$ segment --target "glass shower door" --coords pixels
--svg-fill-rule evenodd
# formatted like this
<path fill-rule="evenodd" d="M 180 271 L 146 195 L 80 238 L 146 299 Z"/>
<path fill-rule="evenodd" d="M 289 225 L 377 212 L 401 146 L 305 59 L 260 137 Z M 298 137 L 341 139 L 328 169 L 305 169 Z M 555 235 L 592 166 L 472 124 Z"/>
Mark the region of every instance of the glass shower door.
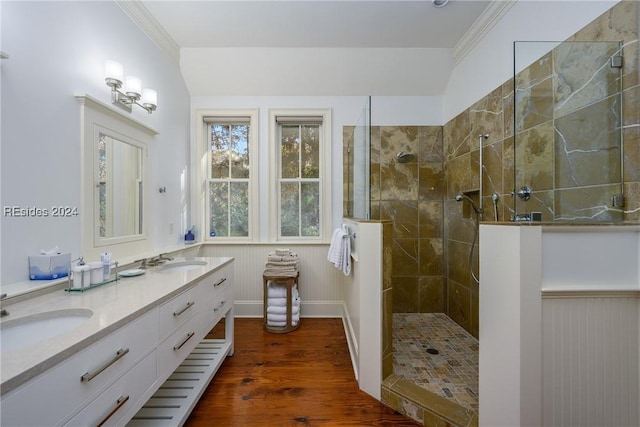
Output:
<path fill-rule="evenodd" d="M 621 119 L 622 95 L 621 48 L 619 42 L 518 42 L 514 43 L 514 148 L 515 154 L 514 174 L 515 190 L 513 220 L 567 221 L 609 222 L 623 220 L 622 179 L 622 146 Z"/>

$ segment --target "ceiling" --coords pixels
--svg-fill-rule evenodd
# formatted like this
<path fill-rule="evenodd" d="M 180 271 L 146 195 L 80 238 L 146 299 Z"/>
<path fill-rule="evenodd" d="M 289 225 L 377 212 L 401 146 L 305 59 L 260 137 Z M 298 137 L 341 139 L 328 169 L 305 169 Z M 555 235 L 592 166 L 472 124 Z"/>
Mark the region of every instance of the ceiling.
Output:
<path fill-rule="evenodd" d="M 169 1 L 143 0 L 143 5 L 181 48 L 193 47 L 284 47 L 359 48 L 453 48 L 491 2 L 482 0 L 451 0 L 445 7 L 435 8 L 430 0 L 380 0 L 376 1 L 358 0 L 337 1 L 325 0 L 283 0 L 279 1 L 261 0 L 246 1 L 236 0 L 202 0 L 198 1 L 178 0 Z"/>
<path fill-rule="evenodd" d="M 184 79 L 191 96 L 240 95 L 438 95 L 442 94 L 455 61 L 462 55 L 483 29 L 497 5 L 512 3 L 517 0 L 450 0 L 445 7 L 435 8 L 430 0 L 178 0 L 115 0 L 154 40 L 179 62 Z M 294 61 L 295 68 L 280 66 Z"/>

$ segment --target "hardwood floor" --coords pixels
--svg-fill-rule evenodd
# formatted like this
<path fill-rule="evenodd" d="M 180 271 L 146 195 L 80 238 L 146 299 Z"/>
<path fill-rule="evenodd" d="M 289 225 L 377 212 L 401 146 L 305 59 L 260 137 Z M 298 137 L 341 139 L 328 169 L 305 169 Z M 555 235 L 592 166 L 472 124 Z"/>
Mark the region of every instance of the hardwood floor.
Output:
<path fill-rule="evenodd" d="M 186 427 L 234 426 L 419 426 L 415 421 L 396 412 L 360 390 L 355 379 L 341 319 L 303 319 L 299 330 L 286 334 L 272 334 L 262 330 L 262 319 L 250 319 L 240 318 L 235 320 L 235 355 L 227 358 L 185 424 Z M 219 326 L 210 336 L 214 337 L 220 333 Z"/>

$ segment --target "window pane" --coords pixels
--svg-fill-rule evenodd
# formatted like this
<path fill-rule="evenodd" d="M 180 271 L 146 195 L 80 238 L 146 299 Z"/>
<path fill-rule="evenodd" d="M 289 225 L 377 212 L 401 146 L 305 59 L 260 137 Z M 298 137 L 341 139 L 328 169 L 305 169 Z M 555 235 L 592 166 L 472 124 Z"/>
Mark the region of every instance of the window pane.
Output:
<path fill-rule="evenodd" d="M 319 178 L 319 125 L 303 125 L 301 131 L 302 136 L 301 171 L 301 178 Z"/>
<path fill-rule="evenodd" d="M 281 192 L 280 196 L 281 204 L 281 236 L 299 236 L 299 183 L 281 183 Z"/>
<path fill-rule="evenodd" d="M 302 222 L 301 233 L 302 236 L 319 236 L 320 230 L 319 192 L 319 182 L 310 182 L 308 183 L 301 183 L 301 224 Z"/>
<path fill-rule="evenodd" d="M 249 214 L 248 210 L 249 202 L 248 182 L 231 182 L 230 193 L 230 236 L 237 237 L 245 237 L 249 235 L 249 229 L 248 222 Z"/>
<path fill-rule="evenodd" d="M 299 178 L 299 152 L 300 148 L 299 129 L 298 125 L 289 126 L 283 125 L 281 128 L 281 178 Z"/>
<path fill-rule="evenodd" d="M 218 236 L 229 236 L 228 223 L 228 208 L 229 204 L 228 195 L 228 183 L 210 183 L 210 228 L 209 232 L 211 237 Z"/>
<path fill-rule="evenodd" d="M 249 163 L 248 140 L 249 125 L 231 125 L 231 178 L 249 178 Z"/>
<path fill-rule="evenodd" d="M 224 178 L 229 177 L 229 125 L 224 125 L 215 124 L 211 126 L 211 142 L 210 146 L 211 154 L 211 178 Z"/>

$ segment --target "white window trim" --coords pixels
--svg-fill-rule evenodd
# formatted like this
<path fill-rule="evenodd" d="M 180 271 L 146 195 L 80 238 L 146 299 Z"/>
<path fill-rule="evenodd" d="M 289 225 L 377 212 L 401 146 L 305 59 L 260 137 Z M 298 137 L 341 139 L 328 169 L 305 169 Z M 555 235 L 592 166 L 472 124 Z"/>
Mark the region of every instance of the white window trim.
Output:
<path fill-rule="evenodd" d="M 196 188 L 195 193 L 195 218 L 202 236 L 202 241 L 208 243 L 225 243 L 254 242 L 259 240 L 259 190 L 258 186 L 259 182 L 259 157 L 258 146 L 259 124 L 259 109 L 197 109 L 196 114 L 196 138 L 195 161 L 193 165 L 195 169 Z M 247 117 L 250 123 L 249 134 L 250 169 L 249 190 L 249 235 L 245 237 L 210 237 L 208 231 L 207 205 L 208 201 L 208 183 L 209 151 L 207 133 L 207 124 L 204 117 L 232 118 Z"/>
<path fill-rule="evenodd" d="M 332 185 L 331 168 L 332 136 L 331 109 L 269 109 L 269 199 L 269 238 L 272 242 L 285 243 L 325 243 L 330 242 L 332 213 L 331 198 Z M 278 175 L 280 168 L 280 160 L 278 155 L 278 126 L 275 118 L 279 116 L 322 116 L 323 120 L 322 127 L 320 157 L 321 172 L 320 181 L 320 199 L 321 203 L 320 218 L 320 237 L 279 238 L 279 230 Z"/>

